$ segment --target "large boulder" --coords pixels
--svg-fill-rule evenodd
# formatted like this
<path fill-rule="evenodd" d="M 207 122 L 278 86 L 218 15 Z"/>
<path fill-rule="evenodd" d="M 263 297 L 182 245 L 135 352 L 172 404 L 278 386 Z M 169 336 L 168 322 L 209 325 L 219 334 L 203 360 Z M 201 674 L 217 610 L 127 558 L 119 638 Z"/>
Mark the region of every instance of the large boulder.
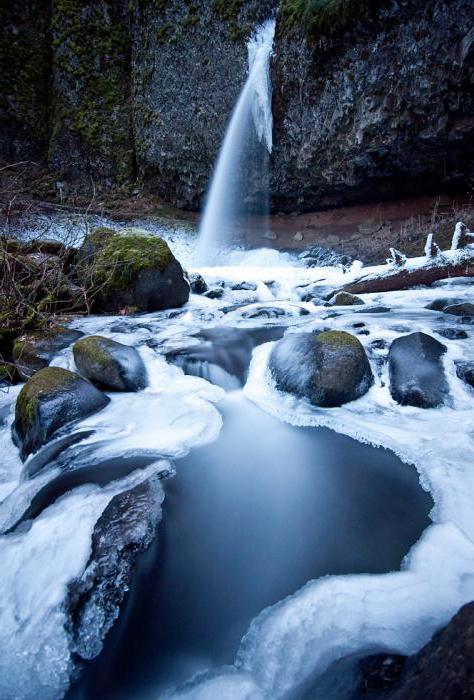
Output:
<path fill-rule="evenodd" d="M 367 392 L 373 382 L 373 376 L 365 350 L 358 339 L 349 333 L 341 331 L 325 331 L 321 333 L 304 333 L 288 334 L 273 347 L 269 362 L 271 372 L 279 389 L 308 399 L 314 405 L 326 407 L 339 406 L 360 397 Z"/>
<path fill-rule="evenodd" d="M 148 312 L 181 306 L 189 300 L 190 286 L 179 263 L 173 255 L 167 243 L 163 239 L 144 230 L 136 228 L 117 230 L 101 227 L 92 231 L 86 239 L 80 251 L 76 274 L 82 285 L 88 289 L 94 310 L 116 313 L 125 308 L 135 311 Z"/>
<path fill-rule="evenodd" d="M 49 441 L 55 432 L 66 424 L 83 418 L 101 409 L 107 405 L 109 398 L 87 380 L 72 372 L 58 367 L 46 367 L 31 377 L 22 389 L 17 398 L 15 410 L 15 418 L 12 430 L 13 441 L 20 449 L 20 455 L 23 459 Z"/>
<path fill-rule="evenodd" d="M 147 374 L 143 360 L 135 348 L 122 344 L 111 339 L 99 336 L 91 336 L 81 339 L 76 342 L 73 348 L 74 361 L 81 375 L 92 381 L 97 386 L 103 389 L 115 391 L 137 391 L 144 388 L 147 383 Z"/>
<path fill-rule="evenodd" d="M 36 372 L 49 365 L 50 361 L 57 353 L 71 344 L 83 335 L 82 332 L 62 327 L 56 327 L 50 329 L 32 332 L 26 335 L 21 336 L 15 340 L 12 352 L 14 363 L 22 379 L 27 380 Z"/>
<path fill-rule="evenodd" d="M 418 332 L 395 339 L 391 345 L 388 358 L 389 364 L 390 386 L 390 392 L 394 400 L 403 405 L 410 405 L 425 408 L 434 408 L 445 403 L 449 395 L 449 386 L 443 369 L 442 356 L 446 351 L 446 347 L 436 339 L 424 333 Z"/>

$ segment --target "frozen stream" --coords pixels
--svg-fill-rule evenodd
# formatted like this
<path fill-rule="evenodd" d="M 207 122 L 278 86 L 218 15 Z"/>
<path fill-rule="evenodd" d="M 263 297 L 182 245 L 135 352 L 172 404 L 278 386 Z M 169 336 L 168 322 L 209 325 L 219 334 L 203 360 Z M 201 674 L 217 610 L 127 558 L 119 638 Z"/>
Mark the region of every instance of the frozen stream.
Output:
<path fill-rule="evenodd" d="M 253 618 L 268 605 L 276 603 L 309 580 L 329 574 L 384 572 L 398 568 L 404 555 L 429 522 L 428 513 L 433 502 L 420 488 L 415 470 L 402 464 L 392 453 L 363 445 L 326 429 L 298 428 L 282 424 L 250 403 L 239 390 L 234 392 L 220 406 L 225 423 L 218 439 L 210 445 L 198 449 L 176 464 L 178 474 L 165 484 L 166 500 L 164 527 L 153 558 L 134 593 L 129 612 L 111 636 L 104 653 L 86 675 L 80 692 L 71 697 L 92 700 L 105 699 L 156 698 L 168 685 L 185 681 L 195 672 L 232 662 L 241 640 Z"/>
<path fill-rule="evenodd" d="M 300 300 L 310 285 L 337 286 L 351 275 L 335 268 L 305 268 L 292 265 L 286 256 L 259 251 L 249 256 L 235 252 L 233 267 L 201 269 L 210 285 L 225 284 L 222 299 L 193 296 L 183 309 L 133 317 L 91 317 L 72 324 L 87 334 L 99 333 L 138 348 L 148 368 L 149 387 L 135 394 L 112 394 L 109 406 L 73 427 L 78 441 L 40 469 L 34 458 L 22 466 L 9 434 L 17 387 L 0 396 L 0 440 L 3 458 L 0 470 L 0 546 L 3 568 L 0 580 L 0 698 L 58 700 L 66 694 L 74 669 L 64 603 L 68 581 L 82 574 L 89 559 L 92 529 L 114 495 L 161 471 L 164 490 L 164 517 L 152 549 L 142 557 L 128 601 L 100 656 L 88 665 L 79 685 L 69 692 L 70 698 L 158 699 L 172 685 L 180 686 L 167 694 L 177 698 L 245 700 L 299 698 L 333 662 L 348 655 L 386 649 L 412 654 L 466 602 L 474 597 L 473 443 L 474 403 L 472 390 L 455 376 L 454 361 L 472 357 L 472 326 L 423 307 L 438 296 L 471 299 L 471 286 L 455 282 L 444 288 L 366 295 L 366 306 L 331 309 Z M 330 327 L 356 333 L 366 348 L 377 380 L 365 397 L 337 409 L 316 409 L 276 390 L 266 368 L 271 346 L 282 334 Z M 386 357 L 391 340 L 417 329 L 433 335 L 453 326 L 466 331 L 462 340 L 441 339 L 448 349 L 443 359 L 452 399 L 439 410 L 398 406 L 389 396 Z M 55 357 L 53 364 L 75 369 L 70 348 Z M 389 311 L 372 313 L 371 308 L 382 305 Z"/>

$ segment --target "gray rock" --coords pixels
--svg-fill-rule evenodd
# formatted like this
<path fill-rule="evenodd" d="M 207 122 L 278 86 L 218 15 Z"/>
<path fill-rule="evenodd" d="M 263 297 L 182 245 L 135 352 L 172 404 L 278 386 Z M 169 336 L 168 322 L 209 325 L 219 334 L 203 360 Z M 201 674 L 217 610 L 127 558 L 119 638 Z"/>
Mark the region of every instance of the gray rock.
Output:
<path fill-rule="evenodd" d="M 163 491 L 158 477 L 154 476 L 130 490 L 113 497 L 94 527 L 91 554 L 87 567 L 81 577 L 69 583 L 67 607 L 72 650 L 83 660 L 94 659 L 102 650 L 105 637 L 114 624 L 131 583 L 138 554 L 148 548 L 153 539 L 162 516 L 161 504 L 163 499 Z"/>
<path fill-rule="evenodd" d="M 445 404 L 449 396 L 449 386 L 443 369 L 442 356 L 446 351 L 446 347 L 434 338 L 424 333 L 417 332 L 396 339 L 391 345 L 388 358 L 389 364 L 390 386 L 390 392 L 394 400 L 403 405 L 411 405 L 423 408 L 434 408 Z"/>
<path fill-rule="evenodd" d="M 362 305 L 366 303 L 359 297 L 355 295 L 351 294 L 347 292 L 342 291 L 335 294 L 329 301 L 330 305 L 335 306 L 347 306 Z"/>
<path fill-rule="evenodd" d="M 444 313 L 459 316 L 474 316 L 474 304 L 465 302 L 464 303 L 460 303 L 448 306 L 443 309 Z"/>
<path fill-rule="evenodd" d="M 456 361 L 456 373 L 459 378 L 469 385 L 474 388 L 474 362 L 470 361 Z"/>
<path fill-rule="evenodd" d="M 257 285 L 253 283 L 246 282 L 242 282 L 232 286 L 231 289 L 234 291 L 254 291 L 257 289 Z"/>
<path fill-rule="evenodd" d="M 462 300 L 458 298 L 443 297 L 434 300 L 424 307 L 429 310 L 443 311 L 449 306 L 458 304 L 462 302 Z"/>
<path fill-rule="evenodd" d="M 192 293 L 200 295 L 208 291 L 209 287 L 203 277 L 198 273 L 191 273 L 189 276 L 189 281 Z"/>
<path fill-rule="evenodd" d="M 321 333 L 304 333 L 288 334 L 274 346 L 270 356 L 269 367 L 279 389 L 308 399 L 314 405 L 326 407 L 339 406 L 360 397 L 367 392 L 373 382 L 373 376 L 366 353 L 359 340 L 349 333 L 338 331 L 326 331 Z"/>
<path fill-rule="evenodd" d="M 29 379 L 18 395 L 15 410 L 15 418 L 12 430 L 13 441 L 20 449 L 20 455 L 23 460 L 30 454 L 49 441 L 52 436 L 62 427 L 98 411 L 107 405 L 109 398 L 87 380 L 68 370 L 56 367 L 45 367 L 35 374 Z"/>
<path fill-rule="evenodd" d="M 222 287 L 214 287 L 210 289 L 204 294 L 207 298 L 214 299 L 219 299 L 223 297 L 224 293 L 224 288 Z"/>
<path fill-rule="evenodd" d="M 27 380 L 36 372 L 43 368 L 48 366 L 50 362 L 56 354 L 83 336 L 82 332 L 62 327 L 56 327 L 42 331 L 36 331 L 20 337 L 16 339 L 13 348 L 13 355 L 14 363 L 22 379 Z"/>
<path fill-rule="evenodd" d="M 99 336 L 90 336 L 77 341 L 73 348 L 74 361 L 81 375 L 85 377 L 102 389 L 114 391 L 137 391 L 143 389 L 147 384 L 147 374 L 143 360 L 135 348 L 117 342 L 111 339 Z"/>
<path fill-rule="evenodd" d="M 435 332 L 443 337 L 447 339 L 454 340 L 465 339 L 469 337 L 468 333 L 462 329 L 454 328 L 447 328 L 445 329 L 441 329 Z"/>

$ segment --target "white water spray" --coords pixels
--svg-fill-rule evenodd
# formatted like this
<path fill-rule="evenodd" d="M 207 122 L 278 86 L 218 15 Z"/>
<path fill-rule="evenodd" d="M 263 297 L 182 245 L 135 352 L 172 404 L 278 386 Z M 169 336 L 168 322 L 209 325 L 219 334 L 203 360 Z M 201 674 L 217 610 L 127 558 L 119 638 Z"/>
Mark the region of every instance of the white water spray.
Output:
<path fill-rule="evenodd" d="M 272 135 L 273 121 L 271 107 L 271 86 L 269 66 L 275 29 L 275 20 L 267 20 L 248 41 L 249 73 L 227 129 L 218 159 L 200 229 L 197 257 L 199 264 L 213 264 L 220 250 L 227 248 L 236 232 L 242 225 L 246 211 L 255 210 L 255 206 L 249 197 L 248 180 L 260 171 L 260 206 L 259 215 L 268 214 L 268 180 L 265 171 L 272 148 Z M 255 132 L 260 144 L 255 144 Z"/>

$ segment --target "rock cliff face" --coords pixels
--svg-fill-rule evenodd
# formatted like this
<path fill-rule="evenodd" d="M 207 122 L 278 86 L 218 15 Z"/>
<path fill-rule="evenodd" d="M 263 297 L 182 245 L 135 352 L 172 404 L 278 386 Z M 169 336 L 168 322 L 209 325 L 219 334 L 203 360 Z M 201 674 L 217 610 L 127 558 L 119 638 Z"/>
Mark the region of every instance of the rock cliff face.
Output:
<path fill-rule="evenodd" d="M 6 0 L 1 9 L 0 61 L 2 86 L 0 101 L 0 158 L 8 162 L 23 159 L 43 160 L 62 178 L 91 178 L 98 183 L 131 182 L 137 177 L 170 203 L 193 210 L 200 207 L 228 120 L 247 72 L 246 41 L 252 29 L 280 6 L 272 70 L 274 97 L 274 149 L 271 166 L 271 192 L 274 211 L 307 211 L 352 203 L 468 187 L 474 171 L 474 6 L 471 0 L 416 0 L 372 1 L 373 13 L 356 12 L 364 3 L 346 2 L 356 10 L 342 29 L 329 26 L 309 33 L 298 16 L 299 8 L 318 5 L 300 0 L 99 0 L 27 0 L 23 3 Z"/>
<path fill-rule="evenodd" d="M 379 10 L 371 17 L 349 25 L 345 31 L 314 35 L 309 39 L 302 29 L 287 30 L 283 21 L 277 26 L 276 49 L 273 65 L 274 113 L 275 122 L 272 193 L 275 206 L 283 210 L 306 210 L 434 191 L 461 184 L 474 176 L 472 161 L 474 147 L 474 6 L 471 0 L 437 0 L 427 3 L 416 0 L 401 0 L 390 3 L 379 3 Z"/>

